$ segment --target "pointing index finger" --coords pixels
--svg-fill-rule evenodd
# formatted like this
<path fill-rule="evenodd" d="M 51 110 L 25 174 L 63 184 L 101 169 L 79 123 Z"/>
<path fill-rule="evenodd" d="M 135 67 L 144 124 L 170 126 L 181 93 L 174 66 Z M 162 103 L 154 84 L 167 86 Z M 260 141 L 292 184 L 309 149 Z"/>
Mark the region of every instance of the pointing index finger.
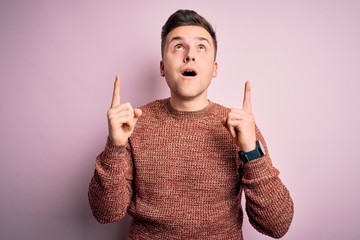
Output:
<path fill-rule="evenodd" d="M 242 109 L 245 111 L 250 112 L 252 112 L 251 99 L 251 95 L 250 82 L 248 81 L 246 81 L 245 86 L 244 92 L 243 107 Z"/>
<path fill-rule="evenodd" d="M 112 107 L 116 106 L 120 104 L 120 79 L 119 75 L 116 75 L 116 78 L 114 84 L 113 94 L 111 107 Z"/>

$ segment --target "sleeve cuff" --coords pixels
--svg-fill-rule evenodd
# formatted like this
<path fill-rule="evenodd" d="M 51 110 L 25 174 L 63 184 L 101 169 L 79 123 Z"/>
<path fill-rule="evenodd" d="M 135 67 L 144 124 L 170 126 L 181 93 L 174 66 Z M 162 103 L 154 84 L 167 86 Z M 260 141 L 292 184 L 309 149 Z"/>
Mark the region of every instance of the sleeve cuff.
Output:
<path fill-rule="evenodd" d="M 105 159 L 111 159 L 116 160 L 121 159 L 128 150 L 130 146 L 128 142 L 126 145 L 121 146 L 113 145 L 110 139 L 108 137 L 107 140 L 105 148 L 103 152 Z"/>
<path fill-rule="evenodd" d="M 272 166 L 271 162 L 268 158 L 268 156 L 264 156 L 256 160 L 250 161 L 252 162 L 244 163 L 242 166 L 243 170 L 243 178 L 249 180 L 253 180 L 270 176 L 277 172 L 277 170 Z"/>

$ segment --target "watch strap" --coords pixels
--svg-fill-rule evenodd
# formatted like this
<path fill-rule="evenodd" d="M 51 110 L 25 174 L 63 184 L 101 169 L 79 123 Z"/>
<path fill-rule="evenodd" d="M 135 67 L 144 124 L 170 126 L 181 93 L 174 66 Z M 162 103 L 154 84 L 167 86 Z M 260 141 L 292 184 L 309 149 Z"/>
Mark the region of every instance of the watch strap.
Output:
<path fill-rule="evenodd" d="M 240 160 L 244 162 L 249 162 L 253 160 L 257 159 L 264 156 L 265 154 L 265 152 L 262 145 L 260 141 L 256 141 L 256 148 L 254 150 L 247 152 L 239 151 L 238 155 L 239 155 Z"/>

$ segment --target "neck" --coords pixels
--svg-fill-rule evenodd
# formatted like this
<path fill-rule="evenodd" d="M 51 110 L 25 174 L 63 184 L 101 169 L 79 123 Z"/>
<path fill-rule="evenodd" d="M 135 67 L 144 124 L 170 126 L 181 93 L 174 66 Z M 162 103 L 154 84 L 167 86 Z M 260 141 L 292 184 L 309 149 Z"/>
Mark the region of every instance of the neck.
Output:
<path fill-rule="evenodd" d="M 170 98 L 170 102 L 172 107 L 176 110 L 179 111 L 190 112 L 199 111 L 203 109 L 209 105 L 209 102 L 206 96 L 198 99 L 196 98 L 192 98 L 186 99 L 177 97 L 176 95 L 172 94 Z"/>

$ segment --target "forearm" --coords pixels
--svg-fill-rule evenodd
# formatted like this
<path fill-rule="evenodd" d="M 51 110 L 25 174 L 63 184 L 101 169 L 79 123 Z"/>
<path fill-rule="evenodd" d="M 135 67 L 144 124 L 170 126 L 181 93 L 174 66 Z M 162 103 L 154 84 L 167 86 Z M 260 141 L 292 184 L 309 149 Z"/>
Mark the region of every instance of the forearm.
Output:
<path fill-rule="evenodd" d="M 241 170 L 242 182 L 244 188 L 246 203 L 246 209 L 250 222 L 258 231 L 275 238 L 282 237 L 289 229 L 293 216 L 294 209 L 293 206 L 293 202 L 289 192 L 279 177 L 279 171 L 273 166 L 266 143 L 258 128 L 256 130 L 257 139 L 261 141 L 265 149 L 266 154 L 265 156 L 251 162 L 242 164 Z"/>
<path fill-rule="evenodd" d="M 258 231 L 275 238 L 282 237 L 289 230 L 293 215 L 293 202 L 288 190 L 281 181 L 279 177 L 279 171 L 273 167 L 272 167 L 269 159 L 263 159 L 249 163 L 244 168 L 243 182 L 246 201 L 246 209 L 250 222 Z"/>
<path fill-rule="evenodd" d="M 132 178 L 132 163 L 129 151 L 126 147 L 122 147 L 112 146 L 108 140 L 105 150 L 97 157 L 94 175 L 90 181 L 88 194 L 90 206 L 95 218 L 102 223 L 114 222 L 122 218 L 125 214 L 131 200 L 132 192 L 131 184 Z"/>

